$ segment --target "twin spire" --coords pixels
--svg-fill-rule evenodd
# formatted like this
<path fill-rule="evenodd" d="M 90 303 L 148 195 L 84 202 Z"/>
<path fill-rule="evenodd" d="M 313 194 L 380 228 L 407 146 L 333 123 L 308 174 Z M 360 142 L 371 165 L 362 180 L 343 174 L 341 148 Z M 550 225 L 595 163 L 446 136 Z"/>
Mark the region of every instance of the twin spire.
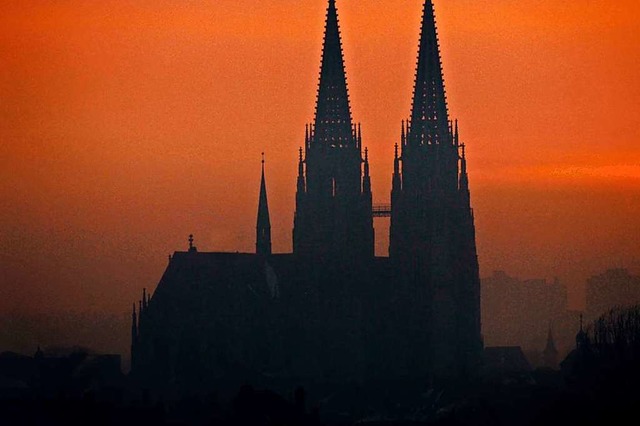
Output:
<path fill-rule="evenodd" d="M 329 0 L 326 18 L 324 41 L 317 99 L 314 133 L 316 142 L 326 146 L 347 146 L 354 143 L 352 121 L 341 41 L 338 19 L 335 0 Z"/>
<path fill-rule="evenodd" d="M 416 69 L 411 120 L 411 130 L 408 136 L 408 145 L 442 144 L 450 140 L 448 111 L 444 83 L 435 16 L 434 8 L 432 0 L 426 0 L 424 4 L 418 58 Z"/>
<path fill-rule="evenodd" d="M 398 155 L 398 148 L 395 149 L 393 187 L 400 189 L 402 185 L 402 177 L 405 161 L 404 149 L 427 145 L 451 145 L 454 150 L 447 150 L 447 157 L 438 160 L 447 171 L 453 182 L 450 186 L 468 192 L 468 179 L 466 175 L 466 162 L 463 146 L 461 156 L 455 152 L 458 148 L 457 123 L 455 129 L 449 119 L 433 0 L 424 0 L 418 57 L 416 68 L 411 114 L 411 119 L 403 122 L 401 143 L 402 155 Z M 297 204 L 302 203 L 298 198 L 307 192 L 311 185 L 305 176 L 311 148 L 354 148 L 359 151 L 361 146 L 360 126 L 353 126 L 337 10 L 335 0 L 328 0 L 314 124 L 307 126 L 305 134 L 304 159 L 302 149 L 299 153 L 297 191 Z M 258 253 L 271 254 L 270 225 L 264 173 L 264 162 L 263 158 L 262 174 L 258 212 L 256 249 Z M 370 185 L 368 157 L 365 151 L 362 191 L 370 192 Z"/>
<path fill-rule="evenodd" d="M 433 1 L 425 0 L 423 11 L 418 59 L 416 68 L 411 117 L 411 130 L 407 136 L 409 145 L 440 144 L 450 141 L 449 120 Z M 352 122 L 338 19 L 335 0 L 329 0 L 327 11 L 322 59 L 314 129 L 316 140 L 331 146 L 344 146 L 352 143 Z"/>

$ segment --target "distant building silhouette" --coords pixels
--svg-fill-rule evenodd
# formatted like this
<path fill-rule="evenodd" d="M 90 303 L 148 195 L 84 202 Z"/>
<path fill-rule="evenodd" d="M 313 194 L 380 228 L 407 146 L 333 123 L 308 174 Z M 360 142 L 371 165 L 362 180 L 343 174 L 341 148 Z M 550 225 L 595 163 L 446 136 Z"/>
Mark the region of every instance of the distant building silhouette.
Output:
<path fill-rule="evenodd" d="M 548 342 L 548 324 L 553 324 L 553 339 L 555 347 L 560 354 L 565 354 L 572 348 L 575 334 L 575 319 L 579 313 L 568 309 L 567 289 L 556 279 L 550 282 L 544 279 L 521 279 L 509 275 L 503 271 L 494 271 L 493 274 L 482 279 L 482 322 L 483 334 L 486 344 L 490 346 L 497 345 L 505 346 L 518 345 L 522 347 L 531 364 L 537 367 L 546 366 L 543 350 Z"/>
<path fill-rule="evenodd" d="M 293 232 L 293 254 L 272 254 L 270 222 L 263 157 L 257 217 L 255 254 L 198 252 L 190 235 L 188 251 L 174 253 L 151 299 L 146 292 L 132 314 L 132 375 L 144 384 L 177 390 L 204 387 L 209 383 L 297 379 L 334 382 L 379 378 L 467 377 L 478 371 L 483 349 L 480 328 L 480 289 L 473 214 L 471 207 L 464 145 L 460 141 L 457 124 L 449 121 L 432 0 L 425 0 L 411 120 L 402 123 L 399 152 L 396 144 L 391 206 L 373 206 L 367 149 L 363 150 L 361 125 L 352 123 L 335 1 L 328 3 L 315 121 L 306 126 L 304 147 L 299 150 L 296 204 Z M 373 218 L 391 215 L 390 257 L 375 257 Z"/>
<path fill-rule="evenodd" d="M 629 307 L 634 305 L 640 303 L 640 276 L 632 275 L 627 269 L 610 269 L 602 273 L 591 277 L 587 280 L 586 291 L 587 304 L 586 309 L 587 319 L 593 320 L 611 309 L 615 307 Z"/>

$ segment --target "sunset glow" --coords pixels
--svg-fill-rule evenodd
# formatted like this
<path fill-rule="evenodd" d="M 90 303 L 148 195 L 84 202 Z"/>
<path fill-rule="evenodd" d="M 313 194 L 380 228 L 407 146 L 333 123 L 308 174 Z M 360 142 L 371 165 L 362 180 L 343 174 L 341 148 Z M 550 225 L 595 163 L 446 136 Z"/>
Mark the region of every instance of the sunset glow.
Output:
<path fill-rule="evenodd" d="M 5 2 L 0 10 L 0 313 L 65 310 L 123 312 L 142 286 L 153 288 L 163 270 L 169 253 L 187 248 L 187 236 L 193 232 L 200 251 L 253 251 L 262 152 L 266 152 L 266 176 L 275 252 L 291 251 L 297 152 L 304 139 L 304 124 L 313 118 L 326 4 L 324 0 L 115 1 L 103 2 Z M 576 0 L 438 0 L 436 10 L 450 115 L 460 121 L 461 138 L 467 145 L 472 201 L 475 211 L 481 275 L 500 268 L 524 277 L 558 277 L 570 287 L 573 305 L 581 305 L 581 286 L 587 276 L 614 265 L 640 269 L 640 4 L 636 1 Z M 409 115 L 422 3 L 414 0 L 337 0 L 353 117 L 362 124 L 363 144 L 369 148 L 374 202 L 389 203 L 394 143 L 399 139 L 401 121 Z M 376 221 L 377 254 L 387 255 L 388 220 Z"/>

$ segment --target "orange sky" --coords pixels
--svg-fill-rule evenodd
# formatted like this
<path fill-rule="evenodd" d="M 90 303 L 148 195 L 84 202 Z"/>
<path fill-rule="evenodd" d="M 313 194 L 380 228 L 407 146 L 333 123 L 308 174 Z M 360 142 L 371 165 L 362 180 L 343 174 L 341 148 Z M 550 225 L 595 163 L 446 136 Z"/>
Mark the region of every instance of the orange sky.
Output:
<path fill-rule="evenodd" d="M 155 287 L 171 251 L 186 248 L 186 236 L 193 231 L 200 250 L 253 250 L 261 151 L 267 152 L 267 178 L 275 251 L 290 251 L 297 149 L 303 142 L 305 124 L 313 116 L 326 2 L 322 0 L 111 1 L 107 2 L 53 1 L 3 1 L 0 17 L 0 313 L 77 309 L 81 311 L 124 311 L 143 286 Z M 559 276 L 577 296 L 584 278 L 609 266 L 624 266 L 640 272 L 640 4 L 636 1 L 574 0 L 438 0 L 436 6 L 450 113 L 460 119 L 461 134 L 467 146 L 482 276 L 498 268 L 523 278 Z M 389 199 L 393 144 L 399 138 L 400 122 L 409 112 L 422 0 L 337 0 L 354 120 L 362 122 L 364 144 L 370 148 L 374 200 L 382 203 Z M 388 221 L 377 221 L 378 254 L 386 252 Z"/>

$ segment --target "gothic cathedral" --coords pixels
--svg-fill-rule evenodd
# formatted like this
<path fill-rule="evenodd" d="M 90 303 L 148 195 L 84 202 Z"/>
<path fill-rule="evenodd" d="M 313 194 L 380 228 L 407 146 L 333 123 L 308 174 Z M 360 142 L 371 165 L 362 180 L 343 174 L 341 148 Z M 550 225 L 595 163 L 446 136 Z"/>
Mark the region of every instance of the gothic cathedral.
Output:
<path fill-rule="evenodd" d="M 271 248 L 271 229 L 263 158 L 256 231 L 256 253 L 224 253 L 198 252 L 191 237 L 188 251 L 174 253 L 152 297 L 145 292 L 137 310 L 134 303 L 131 350 L 133 376 L 150 386 L 192 389 L 208 382 L 257 381 L 294 378 L 325 381 L 468 376 L 478 371 L 482 350 L 480 319 L 480 283 L 464 145 L 459 138 L 458 123 L 449 119 L 433 2 L 425 0 L 410 119 L 402 122 L 399 142 L 395 146 L 390 207 L 373 206 L 368 151 L 363 147 L 361 127 L 352 120 L 335 0 L 329 0 L 314 121 L 306 126 L 304 144 L 299 150 L 292 253 L 274 255 Z M 391 216 L 389 257 L 374 256 L 374 216 Z"/>

